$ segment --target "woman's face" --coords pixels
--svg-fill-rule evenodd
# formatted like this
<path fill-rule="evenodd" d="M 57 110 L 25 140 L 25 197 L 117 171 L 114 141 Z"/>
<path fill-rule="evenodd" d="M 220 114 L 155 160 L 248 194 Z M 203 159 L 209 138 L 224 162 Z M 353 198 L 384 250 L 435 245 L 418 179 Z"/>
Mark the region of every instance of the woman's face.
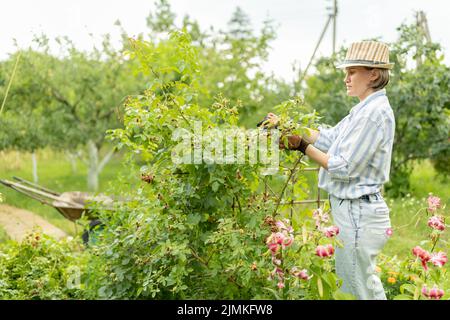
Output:
<path fill-rule="evenodd" d="M 369 70 L 363 67 L 349 67 L 345 69 L 346 75 L 344 80 L 347 90 L 347 96 L 354 96 L 360 98 L 362 100 L 374 91 L 369 86 L 370 83 L 377 78 L 377 76 L 373 69 Z"/>

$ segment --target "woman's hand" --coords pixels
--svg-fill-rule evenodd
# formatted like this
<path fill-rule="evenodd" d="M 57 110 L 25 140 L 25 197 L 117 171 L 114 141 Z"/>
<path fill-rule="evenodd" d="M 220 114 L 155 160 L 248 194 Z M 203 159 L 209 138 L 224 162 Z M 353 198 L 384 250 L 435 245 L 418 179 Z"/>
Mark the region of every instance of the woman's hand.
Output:
<path fill-rule="evenodd" d="M 302 139 L 300 136 L 296 135 L 289 135 L 291 136 L 286 136 L 288 141 L 288 145 L 287 149 L 283 142 L 284 138 L 284 136 L 280 137 L 279 144 L 279 148 L 282 149 L 294 150 L 298 150 L 300 143 Z"/>
<path fill-rule="evenodd" d="M 269 124 L 268 126 L 269 128 L 278 126 L 279 121 L 279 117 L 272 113 L 268 113 L 267 117 L 266 115 L 267 120 L 265 122 Z"/>

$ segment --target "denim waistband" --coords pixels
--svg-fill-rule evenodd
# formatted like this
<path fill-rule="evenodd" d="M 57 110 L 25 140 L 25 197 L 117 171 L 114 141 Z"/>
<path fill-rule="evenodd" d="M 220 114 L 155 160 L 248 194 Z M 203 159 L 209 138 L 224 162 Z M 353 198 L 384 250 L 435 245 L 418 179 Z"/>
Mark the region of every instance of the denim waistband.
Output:
<path fill-rule="evenodd" d="M 356 199 L 361 199 L 365 201 L 370 202 L 371 198 L 373 198 L 376 200 L 384 199 L 382 197 L 382 196 L 380 192 L 375 192 L 377 193 L 363 195 Z M 339 198 L 335 196 L 333 196 L 335 198 L 339 200 L 341 205 L 344 200 L 356 200 L 354 199 L 345 199 Z M 328 196 L 329 200 L 332 195 L 329 194 Z"/>
<path fill-rule="evenodd" d="M 362 196 L 358 199 L 364 199 L 362 200 L 370 201 L 370 198 L 373 197 L 374 197 L 376 201 L 377 200 L 382 199 L 381 193 L 379 192 L 377 192 L 377 193 L 365 195 Z"/>

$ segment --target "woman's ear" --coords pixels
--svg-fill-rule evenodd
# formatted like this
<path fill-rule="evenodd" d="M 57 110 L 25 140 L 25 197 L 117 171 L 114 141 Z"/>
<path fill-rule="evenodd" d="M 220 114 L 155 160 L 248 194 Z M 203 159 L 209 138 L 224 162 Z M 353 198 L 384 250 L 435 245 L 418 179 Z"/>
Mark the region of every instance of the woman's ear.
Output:
<path fill-rule="evenodd" d="M 379 70 L 374 68 L 370 70 L 370 81 L 373 82 L 377 80 L 381 75 L 380 76 L 380 72 Z"/>

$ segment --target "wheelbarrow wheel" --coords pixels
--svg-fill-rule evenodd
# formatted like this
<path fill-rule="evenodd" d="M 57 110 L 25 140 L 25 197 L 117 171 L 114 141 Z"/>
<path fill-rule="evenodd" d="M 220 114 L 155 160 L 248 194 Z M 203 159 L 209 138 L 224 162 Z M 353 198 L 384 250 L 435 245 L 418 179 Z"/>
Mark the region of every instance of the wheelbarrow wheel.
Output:
<path fill-rule="evenodd" d="M 82 235 L 82 239 L 85 246 L 88 246 L 89 244 L 93 244 L 95 243 L 97 239 L 96 234 L 103 229 L 104 226 L 100 220 L 96 219 L 90 221 L 89 225 L 83 233 Z"/>

